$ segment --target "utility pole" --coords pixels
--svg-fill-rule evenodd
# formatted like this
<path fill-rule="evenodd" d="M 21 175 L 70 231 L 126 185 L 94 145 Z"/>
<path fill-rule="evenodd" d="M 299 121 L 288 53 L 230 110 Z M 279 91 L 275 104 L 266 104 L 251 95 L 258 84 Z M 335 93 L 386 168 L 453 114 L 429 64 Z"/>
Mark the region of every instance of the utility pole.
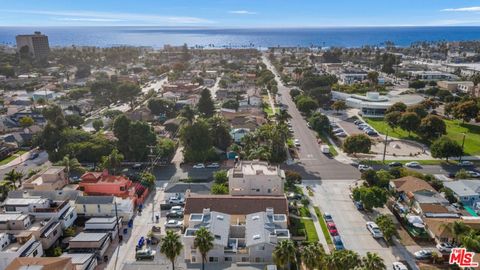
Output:
<path fill-rule="evenodd" d="M 153 175 L 153 169 L 157 156 L 153 154 L 153 151 L 156 146 L 152 145 L 148 145 L 147 147 L 149 148 L 150 152 L 151 153 L 147 156 L 150 158 L 150 165 L 148 170 L 147 171 Z M 155 192 L 153 193 L 152 210 L 152 223 L 156 222 L 155 221 L 155 199 Z M 156 191 L 156 183 L 154 183 L 154 191 Z"/>
<path fill-rule="evenodd" d="M 384 144 L 383 160 L 383 164 L 385 164 L 386 151 L 388 142 L 388 130 L 387 130 L 385 139 Z"/>
<path fill-rule="evenodd" d="M 463 133 L 463 137 L 462 144 L 461 149 L 462 147 L 462 153 L 459 159 L 459 163 L 460 162 L 462 161 L 462 157 L 464 152 L 464 146 L 466 135 L 466 133 Z"/>

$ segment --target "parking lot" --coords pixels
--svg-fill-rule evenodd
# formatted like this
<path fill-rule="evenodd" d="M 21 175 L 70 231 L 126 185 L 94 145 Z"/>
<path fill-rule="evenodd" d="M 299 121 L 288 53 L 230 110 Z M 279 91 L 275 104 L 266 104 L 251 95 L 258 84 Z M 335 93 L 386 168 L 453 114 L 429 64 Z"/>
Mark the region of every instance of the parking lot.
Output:
<path fill-rule="evenodd" d="M 392 263 L 396 261 L 407 261 L 412 269 L 417 269 L 413 257 L 406 248 L 399 244 L 389 248 L 384 240 L 375 240 L 366 228 L 366 222 L 371 220 L 370 216 L 357 210 L 349 197 L 349 186 L 355 184 L 355 181 L 349 180 L 337 180 L 335 181 L 304 181 L 304 185 L 312 186 L 315 195 L 312 199 L 313 203 L 320 208 L 323 213 L 327 212 L 331 214 L 341 237 L 344 243 L 346 249 L 350 249 L 357 252 L 362 256 L 368 252 L 376 252 L 383 258 L 388 269 L 392 269 Z"/>

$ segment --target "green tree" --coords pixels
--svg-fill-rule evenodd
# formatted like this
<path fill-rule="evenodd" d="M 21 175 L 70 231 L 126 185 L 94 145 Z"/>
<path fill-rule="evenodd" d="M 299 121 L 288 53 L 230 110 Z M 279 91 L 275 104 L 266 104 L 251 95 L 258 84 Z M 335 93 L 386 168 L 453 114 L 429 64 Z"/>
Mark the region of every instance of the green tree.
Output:
<path fill-rule="evenodd" d="M 129 138 L 129 134 L 130 124 L 131 122 L 123 113 L 115 118 L 113 125 L 113 131 L 116 138 L 118 139 L 117 144 L 118 150 L 126 155 L 129 151 L 129 144 L 128 146 Z"/>
<path fill-rule="evenodd" d="M 392 243 L 393 236 L 395 236 L 399 237 L 398 234 L 395 223 L 393 221 L 389 216 L 385 215 L 381 215 L 377 217 L 375 221 L 379 227 L 382 232 L 387 243 Z"/>
<path fill-rule="evenodd" d="M 310 114 L 311 112 L 312 111 L 317 109 L 318 108 L 318 104 L 315 100 L 308 96 L 303 95 L 299 95 L 295 100 L 297 107 L 300 111 L 306 114 Z"/>
<path fill-rule="evenodd" d="M 146 172 L 142 172 L 140 175 L 142 185 L 151 189 L 155 187 L 156 178 L 152 173 Z"/>
<path fill-rule="evenodd" d="M 343 144 L 343 149 L 346 153 L 350 154 L 363 153 L 369 153 L 371 148 L 372 143 L 371 139 L 367 136 L 363 134 L 356 134 L 346 138 Z"/>
<path fill-rule="evenodd" d="M 92 123 L 92 127 L 94 128 L 96 132 L 98 132 L 103 128 L 104 124 L 102 120 L 100 119 L 95 119 Z"/>
<path fill-rule="evenodd" d="M 91 68 L 90 65 L 84 63 L 77 65 L 77 70 L 75 74 L 75 77 L 78 79 L 82 79 L 87 77 L 90 76 L 91 72 Z"/>
<path fill-rule="evenodd" d="M 34 124 L 34 122 L 33 118 L 26 116 L 27 117 L 22 117 L 19 119 L 19 123 L 21 127 L 28 127 Z"/>
<path fill-rule="evenodd" d="M 208 119 L 208 123 L 210 131 L 210 135 L 212 139 L 213 143 L 214 146 L 222 150 L 226 150 L 231 144 L 232 142 L 232 138 L 230 134 L 230 128 L 222 116 L 215 116 Z"/>
<path fill-rule="evenodd" d="M 175 268 L 175 262 L 176 258 L 180 255 L 183 245 L 180 239 L 180 235 L 170 230 L 166 230 L 166 236 L 162 239 L 160 248 L 160 252 L 166 256 L 170 261 L 172 265 L 172 270 L 176 269 Z"/>
<path fill-rule="evenodd" d="M 367 77 L 367 78 L 373 85 L 377 85 L 378 83 L 378 81 L 379 73 L 375 71 L 370 71 L 372 72 L 368 72 Z"/>
<path fill-rule="evenodd" d="M 386 266 L 383 259 L 377 254 L 375 253 L 367 252 L 365 257 L 362 258 L 362 265 L 365 269 L 372 270 L 385 270 L 386 268 Z"/>
<path fill-rule="evenodd" d="M 204 270 L 208 252 L 213 249 L 214 245 L 213 243 L 214 239 L 213 235 L 204 227 L 199 228 L 195 233 L 194 245 L 199 251 L 202 257 L 202 270 Z"/>
<path fill-rule="evenodd" d="M 308 90 L 306 90 L 306 94 L 311 97 L 314 98 L 317 103 L 321 106 L 327 105 L 327 104 L 331 102 L 332 97 L 331 90 L 330 86 L 326 86 L 324 87 L 318 87 Z"/>
<path fill-rule="evenodd" d="M 295 171 L 290 170 L 286 170 L 285 173 L 285 177 L 286 185 L 291 187 L 297 184 L 301 183 L 302 178 L 301 174 Z"/>
<path fill-rule="evenodd" d="M 156 149 L 156 154 L 163 158 L 165 158 L 172 157 L 175 152 L 176 144 L 172 139 L 166 138 L 162 138 L 158 140 L 158 141 Z"/>
<path fill-rule="evenodd" d="M 14 189 L 17 189 L 17 181 L 18 183 L 18 187 L 21 187 L 22 185 L 23 173 L 19 172 L 14 169 L 11 170 L 5 174 L 4 179 L 4 181 L 11 183 Z"/>
<path fill-rule="evenodd" d="M 128 145 L 129 151 L 126 156 L 129 160 L 140 161 L 146 160 L 150 152 L 149 146 L 154 146 L 157 144 L 157 140 L 156 135 L 152 127 L 148 123 L 139 121 L 135 121 L 130 124 L 129 128 L 128 141 Z"/>
<path fill-rule="evenodd" d="M 420 136 L 421 137 L 426 140 L 433 140 L 438 138 L 446 134 L 446 125 L 444 121 L 440 117 L 433 115 L 429 115 L 422 119 L 417 132 Z"/>
<path fill-rule="evenodd" d="M 470 174 L 464 169 L 463 168 L 458 171 L 457 171 L 455 175 L 455 179 L 466 179 L 470 178 Z"/>
<path fill-rule="evenodd" d="M 148 101 L 148 105 L 147 105 L 150 111 L 155 115 L 166 116 L 164 117 L 170 118 L 174 116 L 175 114 L 175 103 L 172 101 L 166 99 L 160 98 L 153 98 Z"/>
<path fill-rule="evenodd" d="M 211 187 L 211 193 L 216 195 L 229 194 L 229 190 L 227 184 L 222 184 L 214 183 Z"/>
<path fill-rule="evenodd" d="M 320 243 L 309 243 L 302 247 L 302 248 L 300 252 L 303 263 L 308 270 L 320 269 L 323 265 L 323 260 L 325 255 L 325 251 L 323 247 Z"/>
<path fill-rule="evenodd" d="M 211 151 L 213 144 L 212 139 L 210 135 L 210 129 L 207 123 L 203 120 L 199 120 L 192 125 L 184 126 L 180 131 L 180 139 L 184 148 L 184 158 L 186 162 L 203 162 L 209 159 L 209 152 Z"/>
<path fill-rule="evenodd" d="M 118 97 L 124 102 L 129 102 L 132 109 L 134 108 L 134 104 L 136 97 L 140 96 L 141 91 L 140 87 L 138 85 L 131 83 L 123 83 L 118 86 Z"/>
<path fill-rule="evenodd" d="M 409 88 L 417 89 L 424 88 L 426 86 L 426 82 L 425 81 L 415 80 L 416 81 L 409 82 Z"/>
<path fill-rule="evenodd" d="M 364 207 L 368 211 L 370 211 L 374 208 L 383 207 L 387 201 L 387 196 L 384 189 L 376 186 L 371 187 L 367 187 L 363 186 L 364 187 L 357 187 L 352 191 L 354 199 L 363 203 Z"/>
<path fill-rule="evenodd" d="M 400 112 L 402 113 L 406 111 L 407 107 L 407 105 L 401 102 L 396 102 L 398 103 L 395 103 L 386 110 L 386 113 L 389 113 L 395 111 Z"/>
<path fill-rule="evenodd" d="M 276 114 L 276 120 L 280 123 L 284 123 L 288 121 L 288 120 L 292 118 L 290 114 L 289 114 L 287 110 L 281 110 L 277 113 Z"/>
<path fill-rule="evenodd" d="M 295 256 L 296 250 L 293 241 L 289 240 L 281 240 L 275 247 L 273 253 L 273 259 L 277 266 L 279 266 L 283 268 L 284 269 L 289 269 L 292 262 L 295 262 L 296 257 Z"/>
<path fill-rule="evenodd" d="M 228 172 L 225 170 L 218 170 L 213 173 L 213 176 L 215 183 L 219 184 L 223 184 L 228 183 Z"/>
<path fill-rule="evenodd" d="M 416 113 L 418 117 L 423 118 L 427 116 L 428 114 L 428 113 L 423 104 L 416 104 L 418 105 L 414 105 L 407 107 L 407 112 L 412 112 Z"/>
<path fill-rule="evenodd" d="M 205 88 L 206 89 L 203 89 L 200 95 L 200 98 L 197 105 L 197 109 L 199 113 L 203 116 L 207 118 L 209 118 L 213 116 L 215 112 L 215 106 L 211 95 L 210 90 Z"/>
<path fill-rule="evenodd" d="M 461 119 L 465 124 L 465 122 L 469 122 L 477 117 L 479 112 L 479 108 L 476 102 L 474 101 L 468 101 L 460 103 L 453 108 L 453 116 L 457 119 Z"/>
<path fill-rule="evenodd" d="M 309 117 L 308 121 L 310 125 L 313 129 L 319 133 L 322 133 L 329 134 L 331 129 L 330 122 L 327 116 L 318 112 L 316 112 Z"/>
<path fill-rule="evenodd" d="M 336 101 L 331 105 L 333 106 L 331 106 L 333 110 L 334 110 L 338 113 L 340 111 L 346 110 L 347 108 L 347 106 L 345 102 L 346 101 L 340 100 Z"/>
<path fill-rule="evenodd" d="M 111 174 L 116 175 L 117 175 L 117 173 L 121 167 L 121 163 L 123 162 L 124 158 L 124 157 L 117 149 L 113 149 L 111 153 L 107 156 L 103 156 L 101 159 L 101 166 L 103 169 L 107 169 Z"/>
<path fill-rule="evenodd" d="M 400 120 L 402 116 L 402 113 L 398 111 L 393 111 L 388 113 L 387 113 L 384 118 L 385 122 L 389 125 L 392 130 L 396 130 L 394 129 L 399 126 Z"/>
<path fill-rule="evenodd" d="M 461 237 L 461 242 L 463 247 L 464 246 L 467 250 L 472 251 L 477 253 L 480 252 L 480 235 L 478 231 L 471 229 Z"/>
<path fill-rule="evenodd" d="M 195 111 L 188 105 L 184 106 L 180 112 L 179 116 L 183 125 L 184 124 L 192 125 L 195 119 Z"/>
<path fill-rule="evenodd" d="M 437 158 L 444 158 L 448 161 L 449 157 L 458 157 L 462 155 L 463 153 L 462 147 L 455 141 L 445 136 L 444 136 L 434 141 L 430 148 L 432 156 L 432 157 Z"/>
<path fill-rule="evenodd" d="M 56 166 L 64 166 L 67 177 L 68 180 L 71 172 L 72 172 L 81 174 L 85 172 L 85 170 L 78 160 L 75 158 L 71 158 L 68 154 L 64 156 L 63 159 L 55 163 Z"/>
<path fill-rule="evenodd" d="M 407 112 L 403 113 L 400 119 L 399 124 L 400 127 L 405 130 L 408 131 L 409 135 L 410 135 L 412 131 L 416 131 L 419 127 L 421 121 L 419 117 L 416 113 L 410 112 Z"/>
<path fill-rule="evenodd" d="M 228 100 L 224 102 L 223 101 L 222 108 L 224 108 L 231 109 L 237 111 L 238 111 L 239 106 L 239 102 L 236 100 L 231 99 L 229 100 Z"/>
<path fill-rule="evenodd" d="M 298 96 L 301 95 L 302 92 L 298 89 L 296 88 L 292 88 L 294 89 L 291 89 L 289 93 L 290 93 L 291 98 L 294 99 Z"/>
<path fill-rule="evenodd" d="M 81 127 L 84 122 L 84 118 L 79 115 L 75 114 L 72 114 L 65 116 L 65 118 L 66 121 L 68 126 L 72 128 L 81 128 Z"/>

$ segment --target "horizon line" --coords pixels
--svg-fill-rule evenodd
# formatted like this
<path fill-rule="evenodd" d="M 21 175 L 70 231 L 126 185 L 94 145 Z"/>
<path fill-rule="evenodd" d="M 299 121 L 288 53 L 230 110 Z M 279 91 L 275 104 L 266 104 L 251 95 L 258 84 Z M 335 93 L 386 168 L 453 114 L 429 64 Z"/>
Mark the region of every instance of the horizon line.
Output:
<path fill-rule="evenodd" d="M 297 29 L 301 28 L 306 29 L 331 28 L 411 28 L 430 27 L 428 28 L 437 27 L 449 27 L 453 28 L 460 27 L 480 27 L 480 23 L 479 25 L 363 25 L 327 26 L 329 25 L 321 26 L 254 26 L 225 26 L 221 27 L 213 26 L 180 26 L 158 25 L 0 25 L 0 27 L 4 28 L 8 27 L 29 28 L 36 28 L 34 27 L 43 28 L 52 28 L 56 27 L 60 28 L 77 27 L 90 27 L 94 28 L 111 27 L 151 27 L 166 28 L 203 29 L 280 29 Z"/>

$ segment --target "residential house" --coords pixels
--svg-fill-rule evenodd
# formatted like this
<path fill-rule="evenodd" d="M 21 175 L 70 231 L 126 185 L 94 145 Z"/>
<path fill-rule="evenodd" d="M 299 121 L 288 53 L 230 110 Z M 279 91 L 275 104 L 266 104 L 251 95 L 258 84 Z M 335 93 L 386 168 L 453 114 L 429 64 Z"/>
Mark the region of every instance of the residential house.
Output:
<path fill-rule="evenodd" d="M 34 175 L 27 180 L 23 182 L 22 189 L 29 189 L 47 191 L 57 190 L 61 190 L 64 186 L 68 184 L 68 180 L 66 175 L 64 166 L 52 166 L 45 170 Z"/>
<path fill-rule="evenodd" d="M 62 234 L 61 224 L 53 218 L 33 218 L 32 216 L 19 213 L 0 213 L 0 232 L 12 234 L 19 236 L 26 236 L 30 234 L 32 235 L 41 242 L 43 249 L 47 249 L 54 245 Z"/>
<path fill-rule="evenodd" d="M 65 253 L 60 256 L 60 257 L 71 258 L 72 263 L 75 267 L 75 270 L 94 270 L 98 263 L 97 258 L 94 253 Z"/>
<path fill-rule="evenodd" d="M 4 270 L 28 270 L 32 269 L 45 270 L 75 270 L 75 267 L 72 262 L 71 258 L 59 257 L 23 257 L 21 258 L 17 258 L 11 262 L 11 264 Z"/>
<path fill-rule="evenodd" d="M 450 181 L 444 182 L 444 186 L 452 190 L 454 195 L 460 203 L 461 202 L 465 206 L 473 207 L 477 205 L 478 202 L 480 202 L 480 180 L 459 180 L 455 181 Z"/>
<path fill-rule="evenodd" d="M 102 172 L 88 172 L 81 176 L 82 180 L 79 185 L 79 189 L 88 195 L 106 195 L 114 196 L 125 199 L 128 198 L 134 201 L 135 205 L 142 204 L 148 194 L 149 190 L 140 183 L 134 183 L 126 177 L 121 175 L 120 176 L 110 175 L 106 169 Z"/>
<path fill-rule="evenodd" d="M 69 241 L 69 246 L 68 253 L 94 253 L 98 257 L 103 256 L 111 243 L 111 239 L 108 233 L 95 233 L 81 232 L 76 236 Z"/>
<path fill-rule="evenodd" d="M 99 217 L 95 218 L 91 218 L 85 222 L 85 228 L 84 232 L 92 232 L 97 233 L 99 232 L 104 233 L 104 232 L 109 234 L 111 239 L 116 239 L 122 223 L 122 218 L 120 217 L 119 216 L 118 221 L 116 217 Z"/>
<path fill-rule="evenodd" d="M 476 230 L 480 230 L 480 217 L 463 216 L 455 218 L 424 218 L 425 223 L 427 231 L 430 235 L 437 243 L 446 242 L 453 242 L 455 237 L 451 230 L 451 228 L 455 222 L 460 222 Z"/>
<path fill-rule="evenodd" d="M 39 257 L 43 256 L 43 249 L 41 243 L 34 238 L 36 237 L 31 234 L 15 236 L 11 234 L 5 233 L 0 233 L 0 269 L 6 269 L 9 264 L 17 258 L 24 257 Z"/>
<path fill-rule="evenodd" d="M 432 204 L 447 207 L 450 203 L 443 197 L 429 184 L 425 181 L 421 179 L 411 176 L 407 176 L 402 178 L 396 179 L 390 181 L 390 188 L 398 194 L 402 200 L 412 205 L 412 210 L 418 214 L 425 214 L 424 207 L 430 209 Z"/>
<path fill-rule="evenodd" d="M 240 143 L 243 137 L 251 132 L 250 131 L 248 128 L 235 128 L 230 131 L 230 134 L 232 138 L 235 143 Z"/>
<path fill-rule="evenodd" d="M 236 163 L 234 167 L 228 171 L 229 185 L 229 193 L 232 195 L 268 196 L 280 196 L 284 194 L 284 189 L 285 173 L 277 166 L 270 166 L 267 162 L 257 161 L 241 161 Z"/>
<path fill-rule="evenodd" d="M 127 198 L 127 199 L 116 198 L 112 196 L 79 196 L 76 201 L 75 204 L 76 211 L 80 217 L 113 217 L 117 213 L 119 217 L 126 221 L 130 220 L 133 216 L 134 208 L 134 204 L 132 200 Z M 117 207 L 117 211 L 115 211 L 115 206 Z"/>
<path fill-rule="evenodd" d="M 272 262 L 272 253 L 277 243 L 282 240 L 286 240 L 290 238 L 290 234 L 287 225 L 287 216 L 284 214 L 274 214 L 274 208 L 267 208 L 266 210 L 245 215 L 240 219 L 225 213 L 213 211 L 207 208 L 198 213 L 192 213 L 189 217 L 188 225 L 183 236 L 183 240 L 185 253 L 185 261 L 193 263 L 201 263 L 201 255 L 194 245 L 195 232 L 202 227 L 206 228 L 214 237 L 214 248 L 207 253 L 207 260 L 212 263 L 218 262 L 223 263 L 234 263 L 238 262 L 249 263 L 259 263 Z"/>

